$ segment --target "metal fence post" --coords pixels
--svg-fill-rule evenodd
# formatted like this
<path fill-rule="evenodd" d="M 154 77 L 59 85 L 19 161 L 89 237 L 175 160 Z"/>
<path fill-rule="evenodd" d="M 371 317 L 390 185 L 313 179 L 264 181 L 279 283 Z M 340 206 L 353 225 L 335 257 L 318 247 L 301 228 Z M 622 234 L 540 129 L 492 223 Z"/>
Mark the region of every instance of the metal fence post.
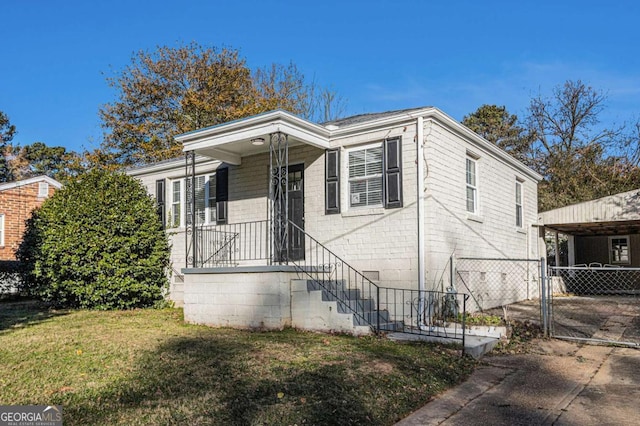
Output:
<path fill-rule="evenodd" d="M 540 258 L 540 264 L 541 272 L 540 270 L 541 284 L 541 311 L 542 317 L 543 335 L 548 338 L 548 317 L 547 306 L 546 275 L 546 262 L 545 258 Z"/>
<path fill-rule="evenodd" d="M 376 320 L 377 320 L 376 325 L 377 328 L 376 333 L 380 333 L 380 287 L 376 285 L 376 294 L 377 292 L 376 302 L 377 308 L 376 313 L 377 311 Z"/>
<path fill-rule="evenodd" d="M 453 254 L 452 254 L 449 261 L 450 269 L 449 274 L 450 272 L 450 287 L 451 287 L 457 291 L 454 280 L 455 278 L 454 256 Z"/>
<path fill-rule="evenodd" d="M 466 332 L 466 304 L 467 300 L 470 296 L 466 294 L 463 294 L 463 304 L 462 325 L 462 354 L 464 357 L 465 353 L 465 340 Z"/>

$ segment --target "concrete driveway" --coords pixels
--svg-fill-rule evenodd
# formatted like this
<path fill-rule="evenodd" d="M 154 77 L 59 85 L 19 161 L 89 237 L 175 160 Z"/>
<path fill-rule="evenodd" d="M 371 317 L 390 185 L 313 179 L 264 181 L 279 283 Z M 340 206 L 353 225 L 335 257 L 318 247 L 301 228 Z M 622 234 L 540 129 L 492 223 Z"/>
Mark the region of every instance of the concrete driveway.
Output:
<path fill-rule="evenodd" d="M 614 425 L 640 425 L 640 349 L 582 345 L 558 340 L 534 340 L 526 354 L 486 356 L 468 381 L 440 396 L 402 421 L 397 425 Z"/>

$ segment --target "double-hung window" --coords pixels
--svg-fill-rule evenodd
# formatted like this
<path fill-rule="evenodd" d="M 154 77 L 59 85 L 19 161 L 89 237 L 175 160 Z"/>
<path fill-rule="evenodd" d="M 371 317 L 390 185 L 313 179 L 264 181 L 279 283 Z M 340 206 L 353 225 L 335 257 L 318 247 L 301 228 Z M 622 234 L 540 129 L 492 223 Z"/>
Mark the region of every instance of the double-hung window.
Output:
<path fill-rule="evenodd" d="M 207 185 L 207 203 L 208 215 L 207 215 L 209 223 L 216 223 L 217 218 L 216 199 L 216 179 L 215 175 L 209 175 Z"/>
<path fill-rule="evenodd" d="M 348 151 L 349 183 L 349 207 L 377 207 L 382 206 L 383 200 L 383 148 L 382 144 L 378 144 Z"/>
<path fill-rule="evenodd" d="M 523 227 L 523 214 L 522 191 L 522 184 L 520 181 L 516 181 L 515 186 L 515 205 L 516 223 L 516 227 L 521 228 Z"/>
<path fill-rule="evenodd" d="M 615 236 L 613 237 L 609 237 L 609 243 L 610 263 L 615 264 L 630 264 L 629 240 L 629 236 Z"/>
<path fill-rule="evenodd" d="M 217 217 L 216 180 L 216 174 L 195 176 L 195 211 L 196 225 L 211 224 L 216 224 Z M 173 180 L 171 183 L 171 202 L 169 222 L 171 227 L 181 227 L 190 224 L 193 219 L 191 203 L 186 202 L 190 197 L 191 186 L 192 178 Z"/>
<path fill-rule="evenodd" d="M 171 216 L 169 221 L 170 227 L 177 227 L 181 226 L 181 221 L 182 213 L 181 215 L 182 193 L 182 180 L 176 180 L 172 182 L 172 189 L 171 208 L 170 212 Z"/>
<path fill-rule="evenodd" d="M 477 178 L 477 160 L 469 156 L 466 159 L 466 209 L 469 213 L 476 214 L 478 209 Z"/>
<path fill-rule="evenodd" d="M 402 137 L 390 137 L 378 143 L 350 148 L 346 150 L 338 149 L 328 149 L 325 154 L 325 214 L 332 214 L 341 213 L 341 194 L 345 192 L 348 209 L 373 208 L 395 209 L 403 207 L 402 174 Z M 341 185 L 341 164 L 344 160 L 348 169 L 346 186 Z"/>

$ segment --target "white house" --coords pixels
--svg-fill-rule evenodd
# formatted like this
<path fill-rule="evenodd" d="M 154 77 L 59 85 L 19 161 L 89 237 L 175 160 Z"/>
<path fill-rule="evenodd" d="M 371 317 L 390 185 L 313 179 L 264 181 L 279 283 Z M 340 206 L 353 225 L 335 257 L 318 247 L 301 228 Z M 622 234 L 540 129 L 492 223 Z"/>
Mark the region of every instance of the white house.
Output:
<path fill-rule="evenodd" d="M 176 136 L 184 146 L 185 158 L 132 169 L 128 173 L 140 179 L 157 199 L 161 216 L 171 236 L 173 268 L 171 298 L 184 305 L 186 321 L 222 326 L 279 328 L 290 326 L 313 329 L 351 331 L 359 325 L 393 328 L 415 315 L 423 322 L 428 308 L 424 292 L 452 287 L 448 270 L 451 256 L 502 258 L 538 258 L 537 184 L 542 177 L 436 108 L 426 107 L 349 117 L 319 125 L 279 110 Z"/>

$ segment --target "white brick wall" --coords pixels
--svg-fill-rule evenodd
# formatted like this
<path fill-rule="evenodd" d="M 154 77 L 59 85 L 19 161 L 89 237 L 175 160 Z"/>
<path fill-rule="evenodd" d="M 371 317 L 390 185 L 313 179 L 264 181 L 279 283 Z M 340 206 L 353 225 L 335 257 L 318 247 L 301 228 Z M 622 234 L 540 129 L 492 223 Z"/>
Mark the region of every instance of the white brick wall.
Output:
<path fill-rule="evenodd" d="M 426 214 L 425 222 L 427 282 L 439 289 L 443 278 L 445 286 L 449 286 L 447 263 L 451 255 L 459 257 L 522 258 L 537 258 L 537 229 L 531 226 L 537 222 L 537 189 L 536 182 L 489 152 L 453 133 L 436 122 L 426 123 L 425 137 L 426 190 L 425 194 Z M 478 213 L 473 216 L 466 211 L 466 165 L 467 151 L 477 156 Z M 515 210 L 515 179 L 521 179 L 523 187 L 523 218 L 524 226 L 520 229 L 516 227 Z"/>
<path fill-rule="evenodd" d="M 207 274 L 185 274 L 184 316 L 187 322 L 222 327 L 269 329 L 280 329 L 291 325 L 290 281 L 295 278 L 295 273 L 277 272 L 267 273 Z"/>
<path fill-rule="evenodd" d="M 360 271 L 380 271 L 380 286 L 416 289 L 418 280 L 417 191 L 417 164 L 420 159 L 425 166 L 425 225 L 427 285 L 439 288 L 441 279 L 448 285 L 448 262 L 451 255 L 486 257 L 538 257 L 536 241 L 537 231 L 530 226 L 537 221 L 537 195 L 535 182 L 489 150 L 482 148 L 435 121 L 427 120 L 425 124 L 425 158 L 417 159 L 415 123 L 361 133 L 332 140 L 333 146 L 341 146 L 341 214 L 324 215 L 324 151 L 307 145 L 290 147 L 289 164 L 303 163 L 305 167 L 305 228 L 308 233 Z M 403 207 L 398 209 L 348 209 L 347 148 L 374 143 L 396 136 L 402 136 L 403 182 Z M 229 167 L 229 223 L 262 220 L 268 218 L 268 153 L 242 157 L 242 165 Z M 465 161 L 468 150 L 478 156 L 478 191 L 479 213 L 475 216 L 467 215 L 465 200 Z M 185 166 L 180 162 L 175 170 L 137 175 L 153 194 L 157 178 L 183 176 Z M 523 179 L 524 211 L 524 228 L 515 229 L 515 178 Z M 184 266 L 184 234 L 179 228 L 172 238 L 174 267 L 179 270 Z M 200 167 L 198 172 L 209 172 L 216 168 L 210 164 L 208 169 Z"/>

